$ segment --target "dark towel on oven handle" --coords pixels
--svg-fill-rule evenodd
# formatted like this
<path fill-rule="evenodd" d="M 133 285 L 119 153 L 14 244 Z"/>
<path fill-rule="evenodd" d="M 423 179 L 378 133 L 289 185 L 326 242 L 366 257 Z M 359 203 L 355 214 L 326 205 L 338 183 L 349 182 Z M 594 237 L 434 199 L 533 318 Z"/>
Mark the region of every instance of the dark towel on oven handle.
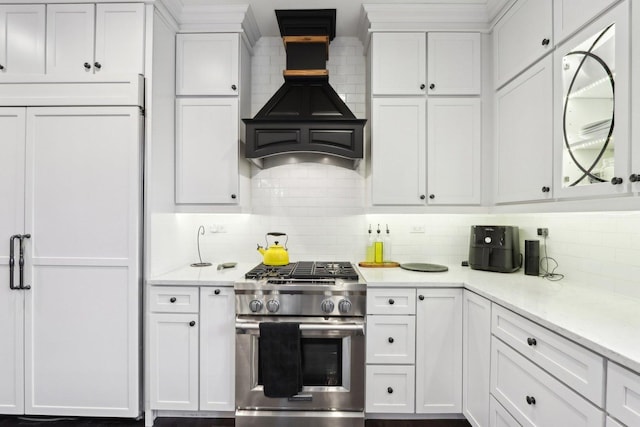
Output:
<path fill-rule="evenodd" d="M 303 387 L 302 374 L 301 338 L 299 323 L 283 322 L 264 322 L 259 324 L 260 330 L 260 341 L 259 346 L 261 365 L 262 379 L 265 396 L 277 398 L 295 396 Z"/>

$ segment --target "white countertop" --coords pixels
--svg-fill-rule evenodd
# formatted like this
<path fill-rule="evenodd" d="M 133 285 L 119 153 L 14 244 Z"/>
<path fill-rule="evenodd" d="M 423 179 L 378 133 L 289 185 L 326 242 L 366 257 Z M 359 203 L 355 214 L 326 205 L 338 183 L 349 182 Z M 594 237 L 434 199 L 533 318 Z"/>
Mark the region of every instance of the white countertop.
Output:
<path fill-rule="evenodd" d="M 399 268 L 359 268 L 369 287 L 464 287 L 524 316 L 602 355 L 635 371 L 640 373 L 640 300 L 581 286 L 567 278 L 554 282 L 542 278 L 523 275 L 522 271 L 514 273 L 497 273 L 473 270 L 466 267 L 453 266 L 445 273 L 426 273 L 410 271 Z M 215 262 L 212 267 L 185 267 L 147 280 L 148 285 L 232 286 L 234 281 L 242 279 L 247 271 L 255 267 L 256 263 L 239 263 L 235 268 L 218 270 Z"/>

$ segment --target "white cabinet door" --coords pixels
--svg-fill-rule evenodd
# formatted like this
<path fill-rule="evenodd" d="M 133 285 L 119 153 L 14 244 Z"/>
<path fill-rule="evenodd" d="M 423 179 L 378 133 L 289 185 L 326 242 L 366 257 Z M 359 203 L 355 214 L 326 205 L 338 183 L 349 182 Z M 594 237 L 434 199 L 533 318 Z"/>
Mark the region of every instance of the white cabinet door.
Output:
<path fill-rule="evenodd" d="M 502 406 L 492 395 L 490 398 L 490 424 L 487 424 L 493 427 L 522 427 Z"/>
<path fill-rule="evenodd" d="M 32 414 L 115 416 L 131 417 L 139 415 L 139 308 L 140 254 L 141 176 L 140 110 L 135 107 L 72 107 L 66 108 L 33 108 L 27 110 L 26 150 L 25 231 L 32 236 L 27 242 L 26 284 L 32 288 L 25 292 L 25 412 Z"/>
<path fill-rule="evenodd" d="M 496 203 L 542 200 L 551 198 L 553 138 L 553 105 L 552 56 L 548 56 L 530 68 L 522 75 L 496 93 L 496 132 L 495 175 Z"/>
<path fill-rule="evenodd" d="M 425 205 L 426 167 L 426 101 L 422 98 L 374 98 L 372 109 L 372 154 L 372 205 Z"/>
<path fill-rule="evenodd" d="M 176 102 L 176 203 L 207 204 L 238 204 L 238 154 L 239 148 L 238 99 L 234 97 L 224 98 L 179 98 Z"/>
<path fill-rule="evenodd" d="M 427 170 L 428 176 L 427 183 L 430 205 L 447 204 L 479 204 L 481 195 L 480 183 L 481 179 L 481 100 L 476 98 L 430 98 L 427 109 L 428 114 L 427 125 L 428 129 L 427 148 Z"/>
<path fill-rule="evenodd" d="M 415 371 L 413 365 L 367 365 L 366 370 L 366 404 L 365 410 L 369 413 L 414 413 L 414 401 Z"/>
<path fill-rule="evenodd" d="M 418 295 L 416 315 L 416 413 L 462 413 L 462 289 L 418 289 Z"/>
<path fill-rule="evenodd" d="M 144 74 L 144 47 L 145 15 L 143 3 L 129 4 L 96 4 L 96 26 L 94 68 L 94 72 L 106 73 L 110 72 Z"/>
<path fill-rule="evenodd" d="M 10 289 L 9 247 L 8 243 L 11 236 L 24 233 L 24 172 L 25 150 L 25 108 L 0 108 L 0 180 L 0 240 L 0 318 L 0 379 L 0 414 L 24 414 L 24 389 L 23 318 L 24 291 Z M 17 258 L 14 269 L 14 286 L 18 285 L 18 263 Z M 16 241 L 14 256 L 18 257 L 18 245 Z"/>
<path fill-rule="evenodd" d="M 45 70 L 45 5 L 0 5 L 0 76 L 7 74 L 43 74 Z"/>
<path fill-rule="evenodd" d="M 553 32 L 552 0 L 518 0 L 499 21 L 494 28 L 493 35 L 495 82 L 495 87 L 498 88 L 522 71 L 528 66 L 546 54 L 552 51 L 554 44 L 552 30 Z"/>
<path fill-rule="evenodd" d="M 426 33 L 373 33 L 372 38 L 371 68 L 372 90 L 372 95 L 422 95 L 426 93 Z"/>
<path fill-rule="evenodd" d="M 609 413 L 629 426 L 635 426 L 640 425 L 640 375 L 609 361 L 607 368 L 606 410 Z"/>
<path fill-rule="evenodd" d="M 468 421 L 475 427 L 487 427 L 496 423 L 489 424 L 490 371 L 491 335 L 491 302 L 475 293 L 465 290 L 463 294 L 463 391 L 462 399 L 463 413 Z"/>
<path fill-rule="evenodd" d="M 427 62 L 428 72 L 428 95 L 479 95 L 481 91 L 481 39 L 479 33 L 428 33 Z"/>
<path fill-rule="evenodd" d="M 46 67 L 47 74 L 57 74 L 74 75 L 91 73 L 93 69 L 94 50 L 95 8 L 94 4 L 47 4 Z"/>
<path fill-rule="evenodd" d="M 369 315 L 367 319 L 366 362 L 369 364 L 413 364 L 415 359 L 415 316 L 391 316 Z"/>
<path fill-rule="evenodd" d="M 231 34 L 223 34 L 177 34 L 176 39 L 176 95 L 237 95 L 239 91 L 239 35 L 235 33 Z"/>
<path fill-rule="evenodd" d="M 200 357 L 200 410 L 231 411 L 235 410 L 235 296 L 233 287 L 217 288 L 203 287 L 200 291 L 201 298 Z"/>
<path fill-rule="evenodd" d="M 151 315 L 149 324 L 150 344 L 150 407 L 154 409 L 177 410 L 198 410 L 198 314 L 156 313 Z"/>
<path fill-rule="evenodd" d="M 554 37 L 556 44 L 559 44 L 571 35 L 590 20 L 616 1 L 617 0 L 556 0 L 553 2 L 554 28 Z"/>

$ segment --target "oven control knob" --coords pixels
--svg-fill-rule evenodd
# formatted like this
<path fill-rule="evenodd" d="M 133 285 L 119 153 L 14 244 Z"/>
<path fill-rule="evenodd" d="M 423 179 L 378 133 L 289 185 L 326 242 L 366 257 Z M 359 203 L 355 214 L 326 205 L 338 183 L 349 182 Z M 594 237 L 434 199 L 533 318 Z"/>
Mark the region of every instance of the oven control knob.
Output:
<path fill-rule="evenodd" d="M 324 313 L 328 314 L 332 313 L 335 307 L 335 306 L 332 300 L 328 299 L 325 300 L 321 302 L 321 309 Z"/>
<path fill-rule="evenodd" d="M 349 300 L 345 299 L 343 299 L 339 302 L 338 306 L 340 313 L 348 313 L 350 312 L 352 308 L 352 304 Z"/>
<path fill-rule="evenodd" d="M 280 307 L 279 301 L 274 299 L 270 299 L 272 300 L 268 300 L 266 304 L 266 307 L 269 312 L 274 313 L 278 311 Z"/>
<path fill-rule="evenodd" d="M 263 307 L 263 305 L 262 301 L 258 300 L 253 300 L 249 303 L 249 307 L 251 311 L 255 313 L 256 312 L 260 311 Z"/>

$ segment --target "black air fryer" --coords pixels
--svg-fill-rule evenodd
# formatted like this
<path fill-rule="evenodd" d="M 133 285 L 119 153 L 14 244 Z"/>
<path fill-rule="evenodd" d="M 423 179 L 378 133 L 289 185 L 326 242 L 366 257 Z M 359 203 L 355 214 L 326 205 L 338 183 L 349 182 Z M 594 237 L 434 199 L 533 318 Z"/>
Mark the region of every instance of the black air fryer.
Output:
<path fill-rule="evenodd" d="M 506 273 L 509 272 L 514 272 L 521 268 L 522 264 L 522 259 L 519 247 L 519 232 L 518 227 L 512 226 L 471 226 L 469 257 L 469 265 L 472 269 L 483 270 Z"/>

